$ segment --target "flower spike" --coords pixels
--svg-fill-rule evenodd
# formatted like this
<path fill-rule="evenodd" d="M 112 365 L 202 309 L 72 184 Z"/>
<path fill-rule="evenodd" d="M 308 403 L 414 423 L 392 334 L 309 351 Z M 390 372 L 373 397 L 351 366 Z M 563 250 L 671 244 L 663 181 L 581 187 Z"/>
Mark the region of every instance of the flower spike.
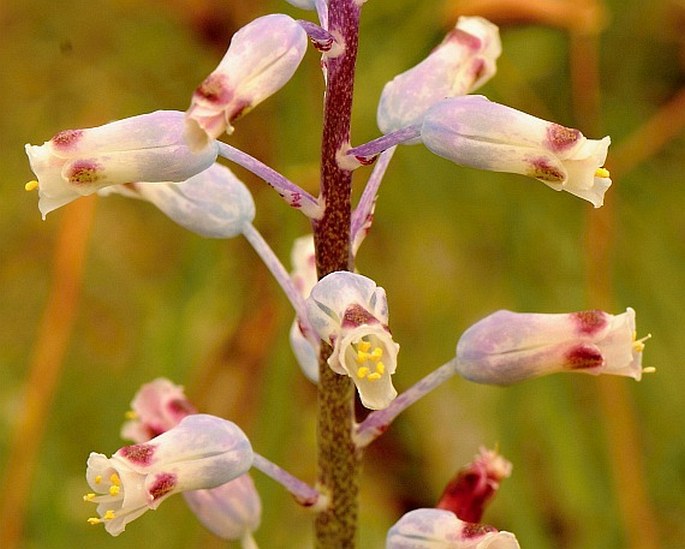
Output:
<path fill-rule="evenodd" d="M 607 374 L 631 377 L 639 381 L 644 371 L 641 364 L 645 338 L 635 340 L 635 311 L 629 307 L 625 313 L 613 315 L 597 310 L 563 314 L 516 313 L 504 310 L 492 314 L 468 328 L 459 341 L 456 352 L 456 369 L 464 378 L 480 383 L 505 385 L 557 372 L 580 372 L 594 375 Z"/>
<path fill-rule="evenodd" d="M 400 347 L 393 340 L 388 327 L 388 312 L 385 291 L 368 278 L 354 273 L 341 271 L 329 274 L 315 285 L 307 301 L 308 316 L 313 328 L 323 340 L 334 348 L 327 363 L 337 373 L 350 376 L 357 387 L 363 406 L 372 409 L 381 409 L 387 407 L 397 394 L 392 384 L 391 377 L 396 369 L 396 358 Z"/>
<path fill-rule="evenodd" d="M 446 99 L 437 103 L 429 109 L 424 119 L 420 137 L 429 150 L 460 165 L 493 171 L 516 173 L 536 178 L 555 190 L 564 190 L 592 203 L 597 208 L 602 206 L 604 194 L 611 184 L 608 171 L 603 167 L 610 143 L 609 136 L 599 140 L 588 139 L 578 130 L 545 121 L 509 107 L 492 102 L 481 96 L 467 96 Z"/>

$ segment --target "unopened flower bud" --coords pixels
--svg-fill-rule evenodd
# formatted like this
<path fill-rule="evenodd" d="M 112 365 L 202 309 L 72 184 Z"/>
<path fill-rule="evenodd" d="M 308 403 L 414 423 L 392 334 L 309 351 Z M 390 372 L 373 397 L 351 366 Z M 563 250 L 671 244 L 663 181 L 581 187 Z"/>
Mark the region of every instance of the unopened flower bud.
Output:
<path fill-rule="evenodd" d="M 386 549 L 434 549 L 440 547 L 455 549 L 519 549 L 519 544 L 514 534 L 504 531 L 497 531 L 495 527 L 465 522 L 456 517 L 452 512 L 440 509 L 423 508 L 411 511 L 405 514 L 388 532 L 386 540 Z"/>
<path fill-rule="evenodd" d="M 39 208 L 44 218 L 50 212 L 80 197 L 92 194 L 104 187 L 136 181 L 157 182 L 178 182 L 186 180 L 210 167 L 217 158 L 217 144 L 207 140 L 202 147 L 191 149 L 186 140 L 184 114 L 176 111 L 157 111 L 152 113 L 136 116 L 93 128 L 62 131 L 41 146 L 26 145 L 26 151 L 33 171 L 38 176 Z"/>
<path fill-rule="evenodd" d="M 456 369 L 462 377 L 480 383 L 505 385 L 557 372 L 581 372 L 595 375 L 608 374 L 631 377 L 640 381 L 643 371 L 641 364 L 644 339 L 636 340 L 634 309 L 628 308 L 625 313 L 613 315 L 597 310 L 560 314 L 517 313 L 504 310 L 497 311 L 468 328 L 459 340 L 456 351 Z"/>
<path fill-rule="evenodd" d="M 435 49 L 422 62 L 405 72 L 398 75 L 384 87 L 378 107 L 377 120 L 380 130 L 386 134 L 414 124 L 419 124 L 428 108 L 444 98 L 458 96 L 472 92 L 492 77 L 496 71 L 496 60 L 502 52 L 498 29 L 495 25 L 480 17 L 460 17 L 455 27 Z M 405 144 L 421 142 L 418 138 Z"/>
<path fill-rule="evenodd" d="M 481 96 L 464 96 L 443 100 L 433 105 L 425 115 L 421 132 L 421 140 L 431 151 L 460 165 L 498 172 L 516 173 L 536 178 L 555 190 L 564 190 L 590 202 L 596 207 L 601 207 L 604 195 L 611 184 L 608 170 L 603 168 L 610 143 L 609 136 L 599 140 L 586 139 L 580 131 L 543 120 L 509 107 L 492 102 Z"/>
<path fill-rule="evenodd" d="M 150 201 L 175 222 L 187 229 L 202 236 L 213 238 L 231 238 L 241 234 L 245 225 L 251 223 L 255 215 L 255 204 L 249 191 L 230 169 L 220 164 L 214 164 L 206 170 L 180 183 L 153 183 L 141 182 L 108 187 L 98 192 L 102 195 L 114 193 Z"/>
<path fill-rule="evenodd" d="M 277 91 L 288 82 L 301 62 L 307 47 L 307 33 L 294 19 L 282 14 L 270 14 L 256 19 L 234 34 L 226 54 L 217 67 L 200 85 L 194 92 L 187 115 L 190 124 L 197 124 L 194 130 L 191 125 L 189 134 L 194 143 L 202 144 L 202 134 L 197 132 L 198 127 L 211 138 L 216 138 L 225 131 L 229 134 L 234 131 L 231 123 Z"/>

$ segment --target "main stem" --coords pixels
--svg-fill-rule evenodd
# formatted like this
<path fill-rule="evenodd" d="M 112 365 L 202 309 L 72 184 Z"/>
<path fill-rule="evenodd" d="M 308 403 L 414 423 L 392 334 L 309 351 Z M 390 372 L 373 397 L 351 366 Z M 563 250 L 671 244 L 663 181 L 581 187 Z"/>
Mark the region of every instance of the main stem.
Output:
<path fill-rule="evenodd" d="M 325 214 L 314 226 L 317 270 L 320 278 L 331 272 L 352 269 L 350 254 L 351 184 L 352 174 L 338 165 L 337 154 L 349 146 L 352 100 L 359 25 L 359 7 L 354 0 L 329 0 L 329 31 L 343 42 L 343 53 L 337 57 L 326 59 L 327 81 L 324 109 L 321 168 L 321 193 L 325 206 Z M 355 546 L 358 509 L 357 503 L 359 458 L 352 437 L 354 418 L 354 387 L 347 377 L 334 373 L 326 362 L 332 350 L 322 344 L 318 400 L 318 487 L 329 495 L 331 505 L 317 516 L 315 524 L 316 546 L 321 549 L 337 549 Z"/>

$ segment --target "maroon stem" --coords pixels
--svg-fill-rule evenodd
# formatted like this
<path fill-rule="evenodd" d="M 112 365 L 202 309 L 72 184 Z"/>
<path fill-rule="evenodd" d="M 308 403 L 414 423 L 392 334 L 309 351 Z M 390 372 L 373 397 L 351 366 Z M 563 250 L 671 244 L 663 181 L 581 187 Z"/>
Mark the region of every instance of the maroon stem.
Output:
<path fill-rule="evenodd" d="M 337 270 L 349 270 L 353 268 L 350 250 L 351 189 L 352 172 L 337 165 L 338 153 L 349 146 L 352 99 L 358 36 L 360 7 L 354 0 L 329 0 L 329 31 L 342 42 L 343 51 L 338 57 L 326 59 L 327 84 L 324 108 L 321 167 L 321 195 L 325 205 L 324 215 L 314 226 L 316 261 L 319 278 Z M 332 349 L 323 344 L 320 362 L 318 433 L 318 488 L 329 495 L 330 506 L 318 515 L 315 522 L 316 546 L 320 548 L 345 548 L 355 546 L 358 508 L 357 500 L 359 459 L 352 437 L 354 392 L 352 383 L 347 377 L 334 373 L 326 363 Z"/>

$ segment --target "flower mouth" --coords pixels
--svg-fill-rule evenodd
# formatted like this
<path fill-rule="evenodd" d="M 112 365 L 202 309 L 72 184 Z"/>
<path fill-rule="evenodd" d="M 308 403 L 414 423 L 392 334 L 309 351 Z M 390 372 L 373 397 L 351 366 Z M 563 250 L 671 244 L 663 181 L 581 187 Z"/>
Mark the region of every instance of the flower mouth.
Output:
<path fill-rule="evenodd" d="M 351 344 L 346 353 L 354 362 L 357 366 L 355 374 L 358 379 L 365 379 L 372 382 L 376 381 L 382 378 L 386 371 L 385 365 L 382 360 L 384 353 L 383 347 L 380 345 L 375 336 L 370 335 L 362 337 Z"/>

